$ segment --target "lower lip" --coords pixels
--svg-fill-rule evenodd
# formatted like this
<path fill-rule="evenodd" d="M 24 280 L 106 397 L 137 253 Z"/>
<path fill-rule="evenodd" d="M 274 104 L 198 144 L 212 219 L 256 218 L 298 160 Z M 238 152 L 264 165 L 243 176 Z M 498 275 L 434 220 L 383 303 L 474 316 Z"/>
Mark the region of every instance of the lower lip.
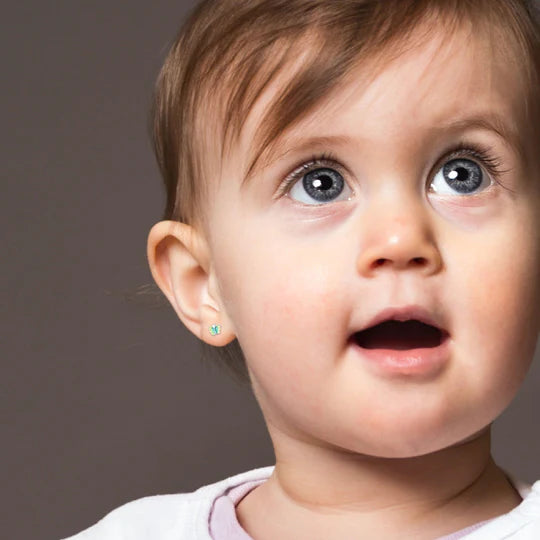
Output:
<path fill-rule="evenodd" d="M 450 337 L 447 333 L 443 338 L 441 344 L 436 347 L 408 349 L 404 350 L 388 349 L 369 349 L 361 347 L 352 339 L 352 347 L 379 372 L 388 374 L 419 375 L 432 375 L 437 373 L 446 365 L 449 360 L 450 354 Z"/>

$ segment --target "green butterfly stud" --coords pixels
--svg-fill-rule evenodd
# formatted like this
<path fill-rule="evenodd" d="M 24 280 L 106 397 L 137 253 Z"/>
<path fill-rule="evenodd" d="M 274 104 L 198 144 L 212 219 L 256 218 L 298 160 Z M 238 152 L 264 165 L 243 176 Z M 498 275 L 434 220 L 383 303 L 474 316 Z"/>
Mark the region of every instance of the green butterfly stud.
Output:
<path fill-rule="evenodd" d="M 219 325 L 212 325 L 209 330 L 210 330 L 211 335 L 217 335 L 221 333 L 221 326 Z"/>

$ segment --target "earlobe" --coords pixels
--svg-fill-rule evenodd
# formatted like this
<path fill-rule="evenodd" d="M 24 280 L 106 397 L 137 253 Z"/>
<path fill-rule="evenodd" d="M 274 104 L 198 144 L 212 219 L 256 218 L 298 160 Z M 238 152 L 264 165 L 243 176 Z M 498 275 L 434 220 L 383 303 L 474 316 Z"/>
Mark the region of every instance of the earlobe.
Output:
<path fill-rule="evenodd" d="M 211 271 L 202 289 L 200 333 L 197 335 L 200 339 L 214 346 L 223 346 L 232 341 L 235 337 L 232 321 L 228 317 L 226 312 L 223 306 L 218 304 L 216 300 L 220 298 L 219 291 L 217 285 L 215 272 Z"/>
<path fill-rule="evenodd" d="M 185 326 L 199 338 L 213 345 L 224 346 L 233 339 L 232 326 L 220 304 L 219 293 L 207 243 L 193 228 L 183 223 L 172 221 L 161 221 L 153 226 L 149 233 L 147 244 L 147 258 L 153 278 L 168 300 Z M 221 333 L 213 334 L 210 329 L 214 325 L 221 325 Z"/>

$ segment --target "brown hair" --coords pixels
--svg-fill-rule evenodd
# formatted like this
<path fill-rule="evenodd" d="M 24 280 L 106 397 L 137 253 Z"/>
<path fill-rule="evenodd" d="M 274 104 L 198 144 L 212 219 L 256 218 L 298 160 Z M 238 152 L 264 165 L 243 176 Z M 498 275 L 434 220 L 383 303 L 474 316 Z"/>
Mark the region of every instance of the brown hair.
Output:
<path fill-rule="evenodd" d="M 472 31 L 488 38 L 507 59 L 521 64 L 527 105 L 534 118 L 538 118 L 539 101 L 538 96 L 540 58 L 538 13 L 532 3 L 522 0 L 202 0 L 189 13 L 168 53 L 156 83 L 150 119 L 150 128 L 157 160 L 165 184 L 167 200 L 162 219 L 184 222 L 208 236 L 209 231 L 205 201 L 209 194 L 210 178 L 214 176 L 208 155 L 221 164 L 226 153 L 236 142 L 249 113 L 265 89 L 302 52 L 306 56 L 274 99 L 258 129 L 254 157 L 246 173 L 246 182 L 255 164 L 281 135 L 308 114 L 342 83 L 359 61 L 375 60 L 370 76 L 374 76 L 409 46 L 419 43 L 443 25 L 450 33 L 466 22 L 472 23 Z M 236 338 L 230 345 L 218 348 L 219 364 L 225 366 L 236 381 L 246 384 L 249 380 L 242 351 Z M 203 352 L 216 349 L 201 342 Z"/>

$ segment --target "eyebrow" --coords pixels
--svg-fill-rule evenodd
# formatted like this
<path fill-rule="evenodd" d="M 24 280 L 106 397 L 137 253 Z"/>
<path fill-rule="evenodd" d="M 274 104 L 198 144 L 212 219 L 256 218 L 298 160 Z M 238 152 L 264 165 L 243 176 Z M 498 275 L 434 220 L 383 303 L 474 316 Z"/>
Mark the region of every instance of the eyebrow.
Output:
<path fill-rule="evenodd" d="M 357 142 L 354 138 L 343 135 L 333 135 L 331 136 L 316 136 L 300 139 L 294 139 L 279 137 L 271 144 L 252 162 L 242 183 L 242 188 L 249 183 L 258 172 L 263 170 L 277 160 L 294 151 L 299 152 L 306 151 L 313 147 L 323 146 L 343 146 L 352 145 Z M 479 129 L 492 132 L 499 136 L 520 158 L 524 163 L 526 159 L 526 152 L 520 134 L 509 126 L 500 115 L 493 113 L 473 115 L 469 117 L 448 122 L 431 130 L 438 133 L 446 131 L 462 131 L 474 129 Z M 264 166 L 261 166 L 262 156 L 266 156 Z M 287 148 L 286 152 L 278 153 Z"/>
<path fill-rule="evenodd" d="M 261 153 L 251 164 L 245 177 L 242 182 L 241 187 L 243 188 L 251 181 L 257 173 L 263 170 L 274 162 L 282 158 L 286 155 L 292 152 L 303 152 L 315 147 L 334 146 L 345 146 L 353 143 L 354 139 L 348 136 L 342 135 L 333 135 L 331 136 L 316 136 L 300 139 L 291 139 L 280 137 L 266 148 Z M 261 166 L 262 156 L 266 156 L 265 163 Z M 288 148 L 285 152 L 279 153 L 286 148 Z"/>

